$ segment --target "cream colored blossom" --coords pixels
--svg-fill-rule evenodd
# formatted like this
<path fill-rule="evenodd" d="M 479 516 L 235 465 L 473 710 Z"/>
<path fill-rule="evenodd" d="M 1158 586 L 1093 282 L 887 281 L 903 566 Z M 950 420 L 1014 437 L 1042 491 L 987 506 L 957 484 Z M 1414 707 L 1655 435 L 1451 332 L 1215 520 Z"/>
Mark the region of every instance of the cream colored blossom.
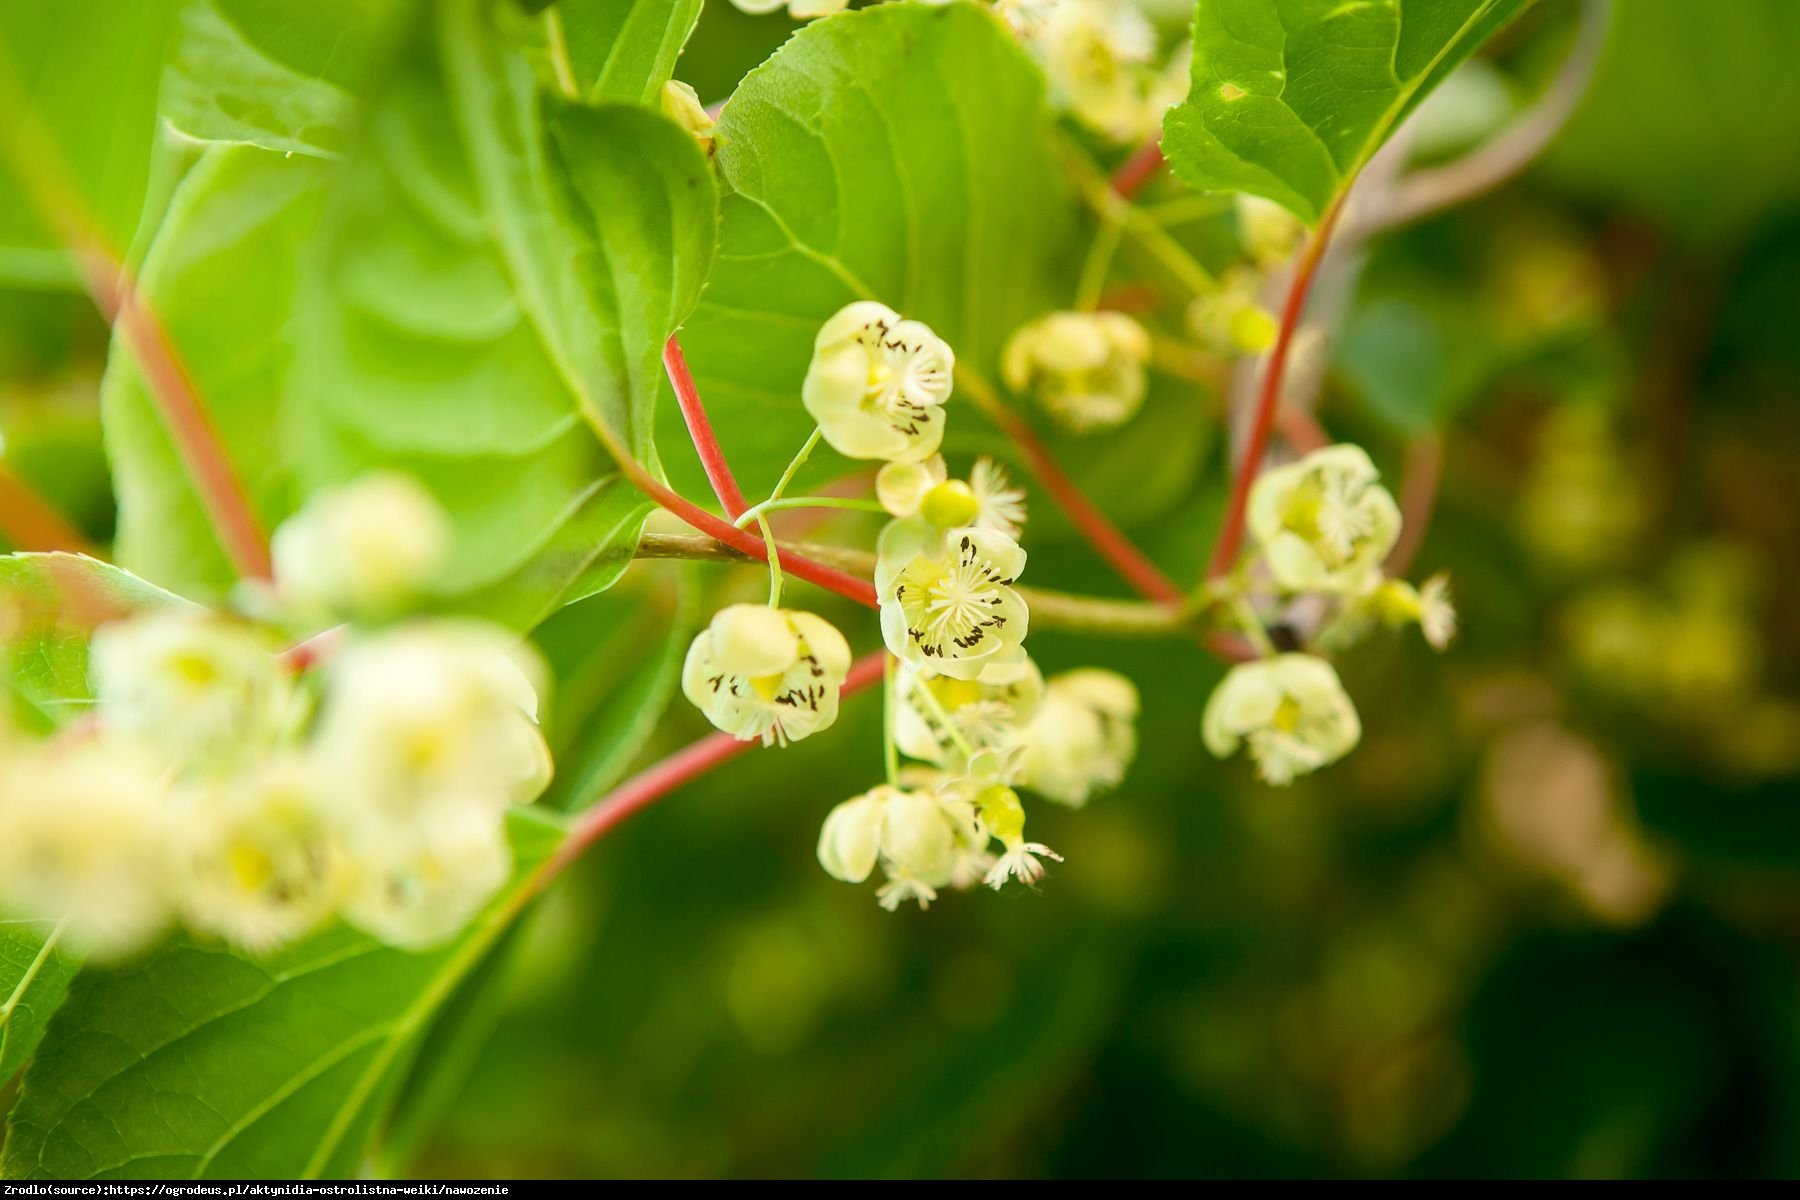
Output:
<path fill-rule="evenodd" d="M 416 621 L 350 644 L 327 665 L 325 703 L 315 737 L 323 769 L 331 772 L 346 806 L 378 808 L 402 821 L 434 821 L 441 809 L 471 807 L 491 813 L 535 799 L 550 782 L 553 766 L 537 720 L 543 666 L 534 653 L 500 628 L 468 620 Z"/>
<path fill-rule="evenodd" d="M 802 400 L 829 443 L 848 458 L 923 461 L 937 452 L 945 428 L 942 407 L 952 392 L 955 358 L 951 348 L 920 321 L 905 320 L 889 308 L 870 300 L 850 303 L 823 324 L 816 338 L 813 358 L 802 386 Z"/>
<path fill-rule="evenodd" d="M 1378 483 L 1379 475 L 1364 451 L 1353 445 L 1334 445 L 1314 452 L 1299 461 L 1262 472 L 1251 489 L 1246 520 L 1277 583 L 1289 591 L 1363 592 L 1379 583 L 1379 568 L 1400 534 L 1401 515 L 1390 493 Z"/>
<path fill-rule="evenodd" d="M 512 859 L 501 813 L 475 806 L 439 811 L 429 821 L 408 826 L 375 816 L 354 826 L 350 844 L 351 879 L 341 910 L 347 921 L 389 945 L 420 950 L 437 945 L 460 932 L 497 892 L 511 873 Z"/>
<path fill-rule="evenodd" d="M 179 767 L 205 767 L 228 763 L 267 747 L 292 715 L 295 696 L 289 679 L 266 644 L 243 625 L 199 609 L 186 607 L 149 612 L 106 624 L 95 633 L 90 647 L 90 668 L 100 722 L 110 731 L 139 737 L 167 755 Z"/>
<path fill-rule="evenodd" d="M 1241 241 L 1252 257 L 1264 267 L 1279 265 L 1295 252 L 1305 231 L 1304 223 L 1285 207 L 1273 201 L 1247 193 L 1237 193 L 1236 208 Z"/>
<path fill-rule="evenodd" d="M 925 908 L 937 898 L 938 889 L 953 885 L 966 854 L 986 840 L 970 807 L 956 797 L 945 798 L 930 790 L 882 786 L 837 806 L 825 820 L 817 853 L 822 866 L 835 878 L 856 884 L 868 879 L 878 862 L 888 880 L 877 894 L 882 906 L 892 911 L 909 899 Z"/>
<path fill-rule="evenodd" d="M 207 781 L 190 788 L 178 813 L 181 826 L 178 854 L 183 879 L 181 903 L 188 927 L 216 935 L 250 953 L 265 952 L 314 930 L 331 914 L 339 898 L 345 866 L 337 825 L 340 815 L 326 793 L 331 784 L 310 761 L 295 754 L 268 760 L 244 775 Z"/>
<path fill-rule="evenodd" d="M 1166 103 L 1166 84 L 1153 64 L 1157 41 L 1153 26 L 1133 5 L 1116 0 L 1062 0 L 1027 27 L 1027 43 L 1046 73 L 1053 102 L 1093 131 L 1118 142 L 1139 142 L 1157 131 Z"/>
<path fill-rule="evenodd" d="M 1121 674 L 1089 667 L 1051 678 L 1035 717 L 1019 734 L 1022 756 L 1021 785 L 1053 801 L 1073 807 L 1083 807 L 1094 793 L 1119 786 L 1136 752 L 1139 699 L 1136 687 Z"/>
<path fill-rule="evenodd" d="M 1006 535 L 974 528 L 940 531 L 922 522 L 893 522 L 884 532 L 879 546 L 875 581 L 880 602 L 882 631 L 889 650 L 905 663 L 959 679 L 974 679 L 993 664 L 1015 664 L 1024 658 L 1022 644 L 1029 626 L 1026 604 L 1012 585 L 1025 566 L 1026 553 Z"/>
<path fill-rule="evenodd" d="M 1223 273 L 1215 290 L 1197 296 L 1190 302 L 1186 314 L 1186 323 L 1191 334 L 1202 347 L 1216 354 L 1232 357 L 1262 353 L 1272 347 L 1278 332 L 1277 321 L 1260 303 L 1261 275 L 1241 266 Z"/>
<path fill-rule="evenodd" d="M 1017 740 L 1043 700 L 1045 685 L 1038 667 L 1027 657 L 1017 662 L 990 666 L 974 679 L 959 679 L 909 665 L 900 666 L 896 679 L 895 737 L 898 748 L 907 756 L 943 765 L 961 764 L 970 753 L 1007 746 Z M 929 692 L 929 700 L 919 695 L 921 690 Z M 950 720 L 948 729 L 939 713 Z"/>
<path fill-rule="evenodd" d="M 1360 720 L 1333 667 L 1323 659 L 1306 654 L 1290 653 L 1234 666 L 1212 694 L 1203 717 L 1202 731 L 1205 744 L 1216 757 L 1225 758 L 1245 743 L 1265 781 L 1280 787 L 1344 756 L 1360 741 Z"/>
<path fill-rule="evenodd" d="M 1014 333 L 1005 350 L 1001 369 L 1006 382 L 1015 392 L 1029 392 L 1058 422 L 1076 433 L 1114 428 L 1130 419 L 1141 408 L 1147 389 L 1146 367 L 1152 350 L 1149 335 L 1133 318 L 1117 312 L 1057 312 L 1037 319 Z"/>
<path fill-rule="evenodd" d="M 972 526 L 1018 538 L 1026 516 L 1025 492 L 1012 486 L 1003 468 L 986 456 L 976 459 L 967 481 L 949 480 L 942 456 L 934 456 L 922 462 L 894 462 L 883 465 L 876 477 L 876 495 L 885 510 L 897 519 L 921 518 L 941 528 Z"/>
<path fill-rule="evenodd" d="M 1457 614 L 1451 598 L 1448 573 L 1438 573 L 1416 588 L 1402 580 L 1391 580 L 1381 586 L 1373 595 L 1373 601 L 1381 617 L 1391 626 L 1418 625 L 1429 646 L 1438 651 L 1446 649 L 1457 631 Z"/>
<path fill-rule="evenodd" d="M 918 516 L 926 496 L 947 480 L 947 468 L 942 455 L 934 455 L 922 461 L 885 463 L 877 472 L 875 485 L 877 498 L 885 510 L 894 517 L 904 519 Z"/>
<path fill-rule="evenodd" d="M 65 747 L 41 746 L 0 765 L 0 912 L 64 922 L 64 941 L 82 955 L 115 959 L 141 949 L 169 923 L 177 879 L 170 870 L 172 823 L 166 776 L 160 758 L 138 743 L 112 736 Z"/>
<path fill-rule="evenodd" d="M 706 155 L 713 154 L 716 123 L 703 104 L 694 88 L 685 82 L 670 79 L 661 87 L 660 100 L 662 111 L 691 135 Z"/>
<path fill-rule="evenodd" d="M 761 739 L 764 745 L 795 742 L 830 726 L 837 718 L 840 689 L 851 663 L 850 649 L 841 634 L 828 622 L 811 613 L 741 603 L 721 610 L 692 643 L 683 669 L 683 692 L 718 728 L 742 740 Z"/>
<path fill-rule="evenodd" d="M 379 471 L 319 493 L 277 529 L 271 544 L 277 589 L 285 601 L 301 609 L 339 617 L 388 617 L 411 606 L 430 586 L 449 552 L 451 533 L 448 519 L 432 495 L 408 475 Z"/>
<path fill-rule="evenodd" d="M 849 0 L 731 0 L 732 4 L 740 10 L 753 15 L 761 15 L 773 13 L 785 7 L 793 20 L 809 20 L 834 14 L 843 10 L 848 6 Z"/>

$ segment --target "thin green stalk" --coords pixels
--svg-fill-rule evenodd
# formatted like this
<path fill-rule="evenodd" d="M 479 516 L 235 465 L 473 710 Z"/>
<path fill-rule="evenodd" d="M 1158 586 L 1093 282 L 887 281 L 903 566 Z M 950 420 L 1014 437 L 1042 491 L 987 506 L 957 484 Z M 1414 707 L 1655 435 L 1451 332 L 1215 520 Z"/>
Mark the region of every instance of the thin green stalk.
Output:
<path fill-rule="evenodd" d="M 767 556 L 770 578 L 770 588 L 769 607 L 779 608 L 783 589 L 783 574 L 778 546 L 767 520 L 759 516 L 757 523 L 768 551 Z"/>
<path fill-rule="evenodd" d="M 812 508 L 880 512 L 885 511 L 878 501 L 868 499 L 822 496 L 810 497 L 799 497 L 770 499 L 749 508 L 733 522 L 737 527 L 742 528 L 755 521 L 759 521 L 769 512 L 791 509 Z"/>
<path fill-rule="evenodd" d="M 893 654 L 885 654 L 884 658 L 883 679 L 884 714 L 883 719 L 884 762 L 886 779 L 890 786 L 898 786 L 899 772 L 899 761 L 895 730 L 895 720 L 896 702 L 894 680 L 895 660 Z"/>
<path fill-rule="evenodd" d="M 770 501 L 778 500 L 801 467 L 806 463 L 822 436 L 822 429 L 816 427 L 790 462 L 777 482 L 769 497 Z"/>
<path fill-rule="evenodd" d="M 965 758 L 973 758 L 974 750 L 941 701 L 930 688 L 927 682 L 921 674 L 915 673 L 912 678 L 912 692 L 944 730 L 952 742 Z"/>
<path fill-rule="evenodd" d="M 1078 284 L 1074 306 L 1077 311 L 1090 312 L 1096 310 L 1109 271 L 1122 234 L 1122 223 L 1103 216 L 1089 249 Z"/>
<path fill-rule="evenodd" d="M 4 1027 L 23 1000 L 24 996 L 54 952 L 61 939 L 67 924 L 66 917 L 56 925 L 4 1004 L 0 1004 L 0 1028 Z"/>

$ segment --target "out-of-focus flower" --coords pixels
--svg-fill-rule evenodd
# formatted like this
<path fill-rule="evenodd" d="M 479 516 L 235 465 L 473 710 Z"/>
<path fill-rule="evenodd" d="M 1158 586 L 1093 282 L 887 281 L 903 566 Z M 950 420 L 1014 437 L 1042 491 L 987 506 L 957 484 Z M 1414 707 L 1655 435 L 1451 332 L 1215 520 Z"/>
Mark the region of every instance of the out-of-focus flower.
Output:
<path fill-rule="evenodd" d="M 664 84 L 660 94 L 660 101 L 663 112 L 689 133 L 705 154 L 710 155 L 714 152 L 716 122 L 706 110 L 694 88 L 685 82 L 670 80 Z"/>
<path fill-rule="evenodd" d="M 922 461 L 936 454 L 944 431 L 942 407 L 952 393 L 955 358 L 950 347 L 921 322 L 902 319 L 898 313 L 872 300 L 850 303 L 823 324 L 817 336 L 812 360 L 802 386 L 802 400 L 829 443 L 848 458 Z"/>
<path fill-rule="evenodd" d="M 1053 102 L 1090 129 L 1117 142 L 1138 142 L 1156 132 L 1169 101 L 1169 84 L 1155 68 L 1156 32 L 1141 12 L 1120 0 L 1061 0 L 1045 12 L 1041 20 L 1020 22 L 1028 45 L 1040 62 L 1048 78 Z"/>
<path fill-rule="evenodd" d="M 1095 792 L 1110 790 L 1121 783 L 1136 752 L 1139 699 L 1136 687 L 1122 675 L 1104 669 L 1088 668 L 1064 673 L 1050 680 L 1035 717 L 1019 736 L 1022 749 L 1021 785 L 1053 801 L 1073 807 L 1083 807 Z"/>
<path fill-rule="evenodd" d="M 429 492 L 407 475 L 380 471 L 319 493 L 277 529 L 271 543 L 277 589 L 284 600 L 303 611 L 338 618 L 382 618 L 394 615 L 414 603 L 433 581 L 449 549 L 451 534 L 448 518 Z"/>
<path fill-rule="evenodd" d="M 1296 462 L 1262 472 L 1252 487 L 1246 520 L 1277 583 L 1290 591 L 1354 593 L 1368 590 L 1379 582 L 1379 568 L 1399 536 L 1402 517 L 1392 495 L 1378 483 L 1379 475 L 1365 452 L 1353 445 L 1333 445 L 1314 452 Z"/>
<path fill-rule="evenodd" d="M 96 632 L 91 642 L 90 667 L 100 720 L 110 732 L 136 736 L 166 753 L 172 763 L 197 768 L 228 764 L 266 749 L 293 713 L 294 689 L 269 648 L 246 627 L 202 610 L 182 608 L 149 612 L 106 624 Z"/>
<path fill-rule="evenodd" d="M 501 814 L 474 806 L 437 811 L 429 821 L 403 827 L 395 822 L 372 821 L 359 825 L 350 846 L 351 879 L 341 911 L 347 921 L 389 945 L 420 950 L 443 942 L 464 928 L 505 882 L 513 864 Z"/>
<path fill-rule="evenodd" d="M 1141 325 L 1125 314 L 1113 312 L 1057 312 L 1037 319 L 1016 332 L 1006 346 L 1001 370 L 1009 387 L 1018 392 L 1030 392 L 1059 423 L 1074 432 L 1087 432 L 1113 428 L 1130 419 L 1141 408 L 1147 388 L 1146 366 L 1151 354 L 1151 340 Z"/>
<path fill-rule="evenodd" d="M 169 922 L 176 883 L 170 870 L 171 818 L 166 770 L 160 758 L 132 740 L 112 737 L 66 747 L 42 746 L 0 763 L 0 908 L 10 915 L 63 921 L 63 939 L 80 953 L 97 958 L 117 958 L 140 949 Z"/>
<path fill-rule="evenodd" d="M 211 933 L 251 953 L 265 952 L 315 929 L 333 910 L 339 898 L 345 866 L 336 823 L 340 815 L 326 795 L 327 782 L 310 761 L 296 754 L 271 759 L 246 774 L 226 779 L 209 779 L 190 788 L 177 815 L 180 824 L 178 861 L 184 870 L 181 903 L 189 927 Z"/>
<path fill-rule="evenodd" d="M 1290 653 L 1234 666 L 1217 687 L 1206 705 L 1202 728 L 1204 744 L 1216 756 L 1224 759 L 1245 743 L 1262 777 L 1276 787 L 1344 757 L 1361 738 L 1360 720 L 1334 669 L 1327 661 L 1307 654 Z"/>
<path fill-rule="evenodd" d="M 831 15 L 844 10 L 849 5 L 849 0 L 731 0 L 732 4 L 740 10 L 753 15 L 762 15 L 775 12 L 785 7 L 791 19 L 804 21 Z"/>
<path fill-rule="evenodd" d="M 1215 290 L 1195 296 L 1185 313 L 1188 330 L 1200 345 L 1213 353 L 1230 357 L 1262 353 L 1272 347 L 1278 332 L 1277 321 L 1260 303 L 1261 276 L 1257 272 L 1240 266 L 1223 273 Z"/>
<path fill-rule="evenodd" d="M 542 664 L 531 651 L 499 628 L 470 620 L 417 621 L 352 643 L 328 665 L 325 703 L 315 738 L 320 761 L 346 805 L 384 810 L 402 821 L 434 823 L 443 810 L 470 807 L 496 816 L 508 806 L 532 801 L 548 785 L 553 770 L 549 752 L 536 723 Z"/>

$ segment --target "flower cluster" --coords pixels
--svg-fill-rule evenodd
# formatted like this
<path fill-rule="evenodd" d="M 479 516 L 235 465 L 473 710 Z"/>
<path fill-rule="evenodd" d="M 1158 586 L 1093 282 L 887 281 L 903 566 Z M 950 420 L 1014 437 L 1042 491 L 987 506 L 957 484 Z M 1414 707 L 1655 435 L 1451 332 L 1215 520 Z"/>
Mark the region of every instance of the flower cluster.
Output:
<path fill-rule="evenodd" d="M 1313 640 L 1320 649 L 1338 649 L 1359 639 L 1379 624 L 1394 628 L 1416 624 L 1432 648 L 1443 650 L 1455 634 L 1456 616 L 1444 575 L 1417 586 L 1385 576 L 1383 566 L 1399 537 L 1402 513 L 1365 452 L 1354 445 L 1333 445 L 1261 474 L 1249 491 L 1246 523 L 1255 545 L 1255 562 L 1278 602 L 1304 596 L 1328 603 L 1332 613 Z M 1310 653 L 1276 653 L 1270 646 L 1260 659 L 1233 666 L 1211 696 L 1203 718 L 1203 740 L 1211 753 L 1224 758 L 1244 746 L 1267 782 L 1280 786 L 1343 757 L 1361 740 L 1360 718 L 1328 660 Z M 1267 644 L 1267 636 L 1248 598 L 1251 574 L 1241 568 L 1225 585 L 1238 600 L 1250 633 Z"/>
<path fill-rule="evenodd" d="M 1053 851 L 1025 838 L 1022 787 L 1072 807 L 1121 782 L 1135 748 L 1136 692 L 1128 680 L 1092 669 L 1046 681 L 1024 650 L 1030 610 L 1016 583 L 1027 561 L 1019 541 L 1026 517 L 1025 498 L 991 459 L 977 459 L 966 478 L 953 478 L 939 450 L 955 376 L 955 353 L 928 326 L 872 301 L 858 301 L 823 322 L 800 394 L 822 440 L 850 458 L 882 460 L 874 485 L 877 504 L 891 518 L 879 536 L 874 581 L 890 674 L 887 731 L 893 768 L 885 784 L 837 807 L 826 820 L 819 847 L 820 862 L 837 878 L 861 883 L 880 865 L 887 881 L 878 896 L 890 909 L 909 899 L 928 906 L 942 888 L 1038 881 Z M 779 550 L 771 544 L 772 593 L 769 605 L 738 604 L 721 609 L 690 646 L 683 677 L 684 692 L 713 725 L 739 739 L 784 746 L 832 725 L 851 660 L 845 639 L 820 616 L 779 607 Z M 1012 350 L 1061 381 L 1071 390 L 1109 386 L 1132 372 L 1141 399 L 1143 338 L 1129 320 L 1058 314 L 1082 336 L 1100 330 L 1092 363 Z M 1108 377 L 1102 385 L 1080 383 L 1082 371 Z M 901 753 L 923 765 L 900 770 Z"/>
<path fill-rule="evenodd" d="M 1146 366 L 1152 353 L 1149 334 L 1132 317 L 1116 312 L 1057 312 L 1038 319 L 1016 332 L 1005 349 L 1002 372 L 1005 383 L 1016 392 L 1033 394 L 1054 419 L 1072 432 L 1082 433 L 1113 428 L 1131 419 L 1142 405 L 1147 388 Z"/>
<path fill-rule="evenodd" d="M 418 618 L 346 627 L 330 635 L 333 651 L 314 664 L 281 653 L 269 629 L 236 617 L 185 605 L 141 613 L 101 626 L 89 646 L 93 710 L 47 740 L 14 743 L 0 759 L 0 909 L 61 919 L 68 942 L 99 957 L 129 953 L 175 922 L 255 954 L 300 937 L 335 915 L 389 944 L 417 949 L 454 935 L 488 900 L 512 871 L 503 814 L 538 797 L 552 777 L 551 757 L 536 722 L 543 674 L 537 660 L 506 631 L 471 619 Z M 383 476 L 322 496 L 277 533 L 281 597 L 296 612 L 391 612 L 436 571 L 444 518 L 413 486 Z"/>
<path fill-rule="evenodd" d="M 1157 65 L 1157 33 L 1143 13 L 1127 0 L 1008 0 L 998 6 L 1042 67 L 1050 85 L 1052 101 L 1098 135 L 1118 143 L 1136 143 L 1157 135 L 1166 109 L 1186 98 L 1189 82 L 1189 50 L 1185 48 L 1164 64 Z"/>

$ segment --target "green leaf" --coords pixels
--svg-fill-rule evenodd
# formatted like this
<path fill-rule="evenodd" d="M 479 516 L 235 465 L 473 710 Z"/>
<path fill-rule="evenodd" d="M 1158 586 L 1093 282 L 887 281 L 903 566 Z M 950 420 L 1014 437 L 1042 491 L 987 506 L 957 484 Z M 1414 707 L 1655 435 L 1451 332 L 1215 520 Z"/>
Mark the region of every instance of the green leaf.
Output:
<path fill-rule="evenodd" d="M 706 161 L 690 137 L 658 114 L 635 107 L 542 109 L 529 65 L 486 25 L 486 6 L 467 0 L 437 7 L 438 23 L 404 54 L 365 115 L 365 127 L 341 164 L 289 160 L 249 148 L 216 148 L 184 184 L 145 270 L 144 291 L 170 329 L 268 528 L 315 490 L 382 466 L 415 474 L 452 514 L 455 538 L 440 605 L 529 627 L 562 604 L 609 586 L 628 562 L 648 504 L 619 477 L 580 415 L 590 405 L 647 461 L 654 456 L 651 432 L 662 342 L 695 302 L 712 250 L 716 200 Z M 107 385 L 108 441 L 121 480 L 121 557 L 146 575 L 193 594 L 220 596 L 234 578 L 126 355 L 117 354 Z"/>
<path fill-rule="evenodd" d="M 672 77 L 677 57 L 700 17 L 703 0 L 561 0 L 556 9 L 561 15 L 571 65 L 579 85 L 591 99 L 611 99 L 655 104 L 662 85 Z"/>
<path fill-rule="evenodd" d="M 88 971 L 77 980 L 30 1068 L 10 1121 L 2 1169 L 7 1178 L 331 1178 L 355 1175 L 432 1016 L 511 924 L 523 902 L 523 883 L 560 841 L 561 827 L 538 811 L 520 810 L 508 822 L 516 863 L 513 883 L 460 938 L 428 954 L 403 953 L 341 927 L 259 961 L 242 958 L 213 946 L 176 942 L 129 968 Z"/>
<path fill-rule="evenodd" d="M 125 614 L 188 603 L 119 568 L 85 556 L 61 553 L 20 553 L 0 557 L 0 665 L 0 671 L 20 719 L 28 729 L 45 733 L 79 716 L 91 703 L 87 663 L 88 637 L 97 625 Z"/>
<path fill-rule="evenodd" d="M 0 918 L 0 1084 L 4 1082 L 23 1066 L 40 1041 L 51 1015 L 60 1007 L 80 966 L 74 959 L 58 951 L 53 941 L 55 920 L 36 921 Z"/>
<path fill-rule="evenodd" d="M 74 204 L 91 211 L 94 234 L 119 251 L 131 243 L 144 204 L 155 128 L 158 81 L 178 0 L 9 0 L 0 7 L 0 108 L 8 127 L 0 136 L 0 282 L 31 286 L 76 287 L 80 279 L 58 236 L 38 210 L 38 203 L 52 204 L 62 220 L 82 220 Z M 40 196 L 29 185 L 42 185 Z"/>
<path fill-rule="evenodd" d="M 271 528 L 296 505 L 292 474 L 286 460 L 278 401 L 292 357 L 285 335 L 298 256 L 317 220 L 324 166 L 315 159 L 284 157 L 245 147 L 219 147 L 208 151 L 180 184 L 141 270 L 140 291 L 178 346 L 218 434 L 231 454 L 265 528 Z M 125 341 L 115 338 L 101 392 L 102 417 L 120 510 L 115 553 L 121 563 L 148 578 L 199 598 L 217 599 L 236 577 Z"/>
<path fill-rule="evenodd" d="M 411 8 L 397 0 L 196 0 L 184 10 L 163 81 L 160 107 L 164 120 L 186 137 L 204 141 L 246 143 L 281 152 L 329 156 L 341 153 L 348 141 L 356 113 L 355 90 L 365 83 L 377 49 L 389 41 L 395 16 Z"/>
<path fill-rule="evenodd" d="M 402 467 L 419 477 L 458 518 L 447 592 L 471 597 L 463 606 L 523 625 L 611 584 L 626 565 L 648 506 L 616 473 L 583 420 L 584 410 L 604 419 L 642 459 L 652 458 L 652 418 L 662 343 L 696 300 L 711 252 L 716 201 L 706 162 L 691 138 L 661 116 L 636 107 L 554 108 L 546 123 L 529 65 L 490 36 L 475 4 L 445 5 L 437 44 L 410 55 L 371 114 L 367 143 L 347 168 L 319 243 L 309 249 L 296 327 L 308 351 L 291 381 L 289 410 L 304 423 L 294 440 L 309 449 L 303 476 L 311 487 L 342 480 L 375 465 Z"/>
<path fill-rule="evenodd" d="M 798 396 L 818 327 L 834 310 L 866 293 L 930 325 L 953 345 L 961 363 L 992 377 L 1003 341 L 1028 319 L 1068 302 L 1057 271 L 1066 265 L 1073 219 L 1044 102 L 1042 76 L 990 15 L 970 5 L 891 4 L 850 12 L 805 26 L 743 82 L 724 109 L 718 132 L 718 165 L 726 185 L 718 261 L 700 307 L 682 337 L 698 383 L 738 477 L 753 495 L 767 490 L 812 427 Z M 706 494 L 693 454 L 682 452 L 665 465 L 690 494 Z M 972 408 L 953 399 L 952 437 L 965 437 L 984 428 Z M 665 438 L 679 437 L 679 415 L 665 411 Z"/>
<path fill-rule="evenodd" d="M 1309 223 L 1315 223 L 1423 98 L 1488 38 L 1525 8 L 1531 0 L 1435 0 L 1407 5 L 1400 0 L 1200 0 L 1196 10 L 1191 95 L 1165 118 L 1163 149 L 1178 176 L 1203 191 L 1243 191 L 1279 202 Z"/>

